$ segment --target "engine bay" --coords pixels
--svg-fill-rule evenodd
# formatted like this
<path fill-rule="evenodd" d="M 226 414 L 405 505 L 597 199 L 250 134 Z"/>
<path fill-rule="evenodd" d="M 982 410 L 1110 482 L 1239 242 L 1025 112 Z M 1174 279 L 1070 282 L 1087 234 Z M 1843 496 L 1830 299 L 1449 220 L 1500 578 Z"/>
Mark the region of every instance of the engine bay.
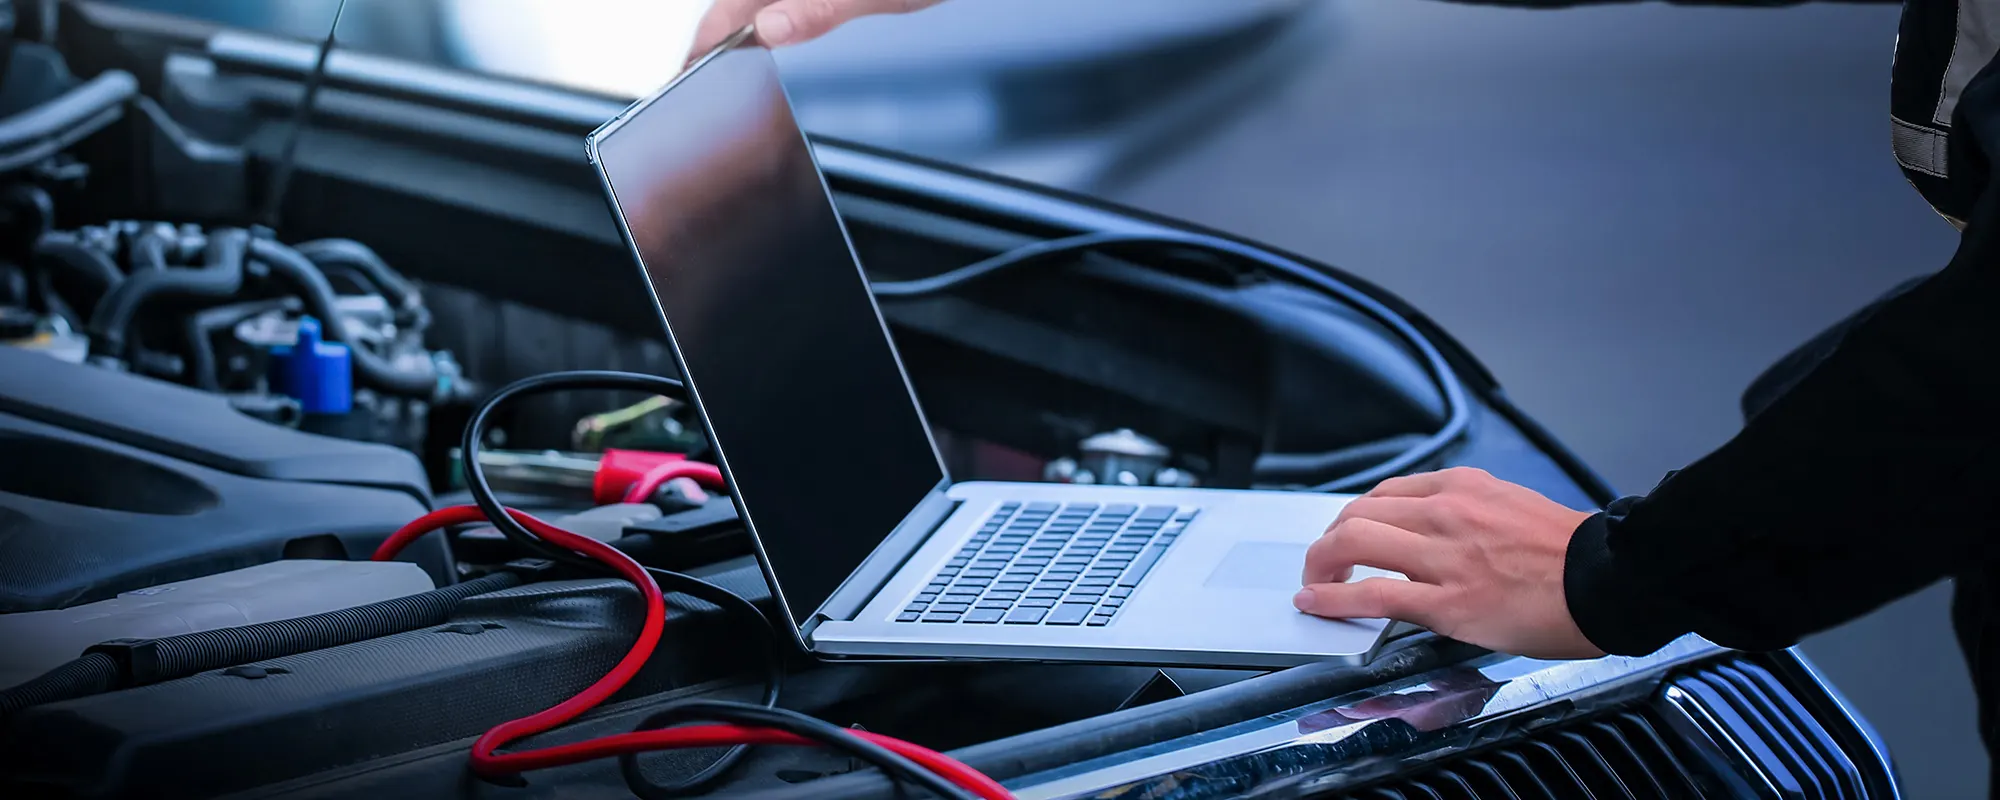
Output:
<path fill-rule="evenodd" d="M 582 159 L 580 136 L 612 102 L 341 55 L 309 103 L 314 47 L 84 2 L 21 24 L 50 36 L 9 35 L 0 82 L 0 641 L 37 642 L 0 656 L 0 689 L 94 653 L 102 687 L 0 703 L 0 792 L 14 797 L 450 795 L 625 796 L 616 765 L 556 769 L 510 789 L 465 778 L 465 740 L 576 693 L 618 661 L 639 622 L 631 584 L 549 570 L 487 524 L 461 524 L 409 546 L 395 563 L 366 560 L 413 519 L 467 501 L 460 435 L 479 400 L 517 378 L 575 368 L 673 375 L 664 333 Z M 881 301 L 950 471 L 960 479 L 1311 490 L 1367 473 L 1458 424 L 1455 435 L 1406 469 L 1477 465 L 1579 506 L 1606 500 L 1603 485 L 1503 397 L 1462 347 L 1383 293 L 1338 275 L 1424 338 L 1417 343 L 1336 292 L 1244 261 L 1176 248 L 1113 248 L 942 293 Z M 769 608 L 770 594 L 722 483 L 693 472 L 649 483 L 663 464 L 703 462 L 709 448 L 688 402 L 623 391 L 549 394 L 510 405 L 481 438 L 478 463 L 506 503 L 621 550 L 648 567 L 687 572 Z M 1023 763 L 1090 754 L 1049 730 L 1258 678 L 1257 672 L 1034 664 L 811 665 L 793 654 L 786 706 L 945 750 L 1016 740 Z M 1004 252 L 1085 232 L 1188 230 L 1183 226 L 833 142 L 821 154 L 856 248 L 877 284 L 926 279 Z M 662 646 L 601 714 L 530 743 L 630 727 L 648 705 L 694 694 L 750 698 L 757 682 L 728 609 L 674 593 Z M 834 754 L 790 749 L 753 755 L 734 788 L 783 792 L 857 768 Z M 1420 633 L 1378 663 L 1315 673 L 1326 684 L 1361 686 L 1466 656 L 1459 647 Z M 1268 714 L 1297 688 L 1208 700 L 1191 714 Z M 711 753 L 648 756 L 641 769 L 662 775 L 689 772 Z M 869 431 L 833 429 L 798 448 L 867 448 Z M 375 609 L 396 624 L 305 630 L 286 621 L 360 618 Z M 1128 747 L 1149 733 L 1101 734 L 1099 748 Z"/>

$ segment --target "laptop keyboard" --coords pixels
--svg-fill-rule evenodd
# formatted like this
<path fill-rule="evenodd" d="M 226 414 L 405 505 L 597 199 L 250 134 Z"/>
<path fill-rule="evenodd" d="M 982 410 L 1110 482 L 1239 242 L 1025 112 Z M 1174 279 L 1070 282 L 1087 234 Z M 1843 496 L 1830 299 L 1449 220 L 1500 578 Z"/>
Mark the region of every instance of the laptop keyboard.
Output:
<path fill-rule="evenodd" d="M 1001 504 L 992 515 L 898 615 L 898 622 L 1031 625 L 1102 626 L 1110 623 L 1139 584 L 1198 513 L 1198 508 L 1154 505 L 1037 502 Z"/>

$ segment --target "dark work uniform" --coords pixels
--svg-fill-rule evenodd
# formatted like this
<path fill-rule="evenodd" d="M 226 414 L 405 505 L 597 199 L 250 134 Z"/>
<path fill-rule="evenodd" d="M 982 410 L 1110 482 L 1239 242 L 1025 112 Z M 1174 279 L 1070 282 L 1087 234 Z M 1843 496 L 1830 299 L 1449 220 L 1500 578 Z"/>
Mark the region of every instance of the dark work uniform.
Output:
<path fill-rule="evenodd" d="M 1980 696 L 1980 726 L 1990 752 L 2000 743 L 1996 698 L 2000 683 L 2000 604 L 1996 604 L 1996 549 L 2000 547 L 2000 193 L 1990 178 L 2000 154 L 2000 0 L 1910 0 L 1905 6 L 1893 71 L 1891 150 L 1915 187 L 1962 235 L 1961 247 L 1941 272 L 1905 286 L 1813 341 L 1768 373 L 1745 397 L 1746 427 L 1721 449 L 1668 476 L 1647 495 L 1623 499 L 1581 525 L 1569 547 L 1565 583 L 1571 613 L 1590 641 L 1614 654 L 1644 654 L 1689 631 L 1725 646 L 1749 650 L 1782 648 L 1939 580 L 1956 577 L 1954 620 Z"/>

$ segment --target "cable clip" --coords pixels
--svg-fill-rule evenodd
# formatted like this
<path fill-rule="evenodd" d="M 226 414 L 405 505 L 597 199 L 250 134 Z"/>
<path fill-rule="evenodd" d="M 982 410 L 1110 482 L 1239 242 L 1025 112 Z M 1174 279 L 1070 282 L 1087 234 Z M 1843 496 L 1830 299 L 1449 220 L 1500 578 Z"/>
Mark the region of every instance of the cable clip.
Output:
<path fill-rule="evenodd" d="M 544 578 L 555 570 L 558 564 L 552 560 L 536 558 L 521 558 L 507 562 L 499 568 L 500 571 L 514 574 L 520 577 L 523 583 L 531 583 Z"/>
<path fill-rule="evenodd" d="M 109 656 L 118 665 L 122 681 L 121 688 L 143 686 L 158 682 L 162 672 L 159 659 L 157 639 L 122 638 L 105 641 L 87 648 L 85 654 L 97 653 Z"/>

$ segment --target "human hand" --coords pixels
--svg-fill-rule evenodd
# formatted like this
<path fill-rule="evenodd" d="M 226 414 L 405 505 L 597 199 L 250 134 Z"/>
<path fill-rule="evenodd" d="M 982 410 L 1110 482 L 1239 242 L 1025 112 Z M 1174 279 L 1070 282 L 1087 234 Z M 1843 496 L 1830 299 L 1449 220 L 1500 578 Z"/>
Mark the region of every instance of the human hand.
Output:
<path fill-rule="evenodd" d="M 1580 631 L 1568 611 L 1562 577 L 1570 537 L 1590 513 L 1568 509 L 1529 489 L 1497 479 L 1482 470 L 1459 468 L 1391 479 L 1348 504 L 1328 531 L 1310 548 L 1296 605 L 1307 613 L 1330 618 L 1390 618 L 1419 624 L 1444 636 L 1502 652 L 1545 658 L 1586 658 L 1604 655 Z M 1401 572 L 1409 579 L 1372 578 L 1346 583 L 1356 565 Z"/>
<path fill-rule="evenodd" d="M 937 4 L 940 0 L 716 0 L 698 27 L 693 53 L 698 55 L 708 52 L 744 26 L 754 23 L 758 42 L 768 47 L 796 44 L 816 38 L 853 19 L 867 15 L 911 12 Z"/>

